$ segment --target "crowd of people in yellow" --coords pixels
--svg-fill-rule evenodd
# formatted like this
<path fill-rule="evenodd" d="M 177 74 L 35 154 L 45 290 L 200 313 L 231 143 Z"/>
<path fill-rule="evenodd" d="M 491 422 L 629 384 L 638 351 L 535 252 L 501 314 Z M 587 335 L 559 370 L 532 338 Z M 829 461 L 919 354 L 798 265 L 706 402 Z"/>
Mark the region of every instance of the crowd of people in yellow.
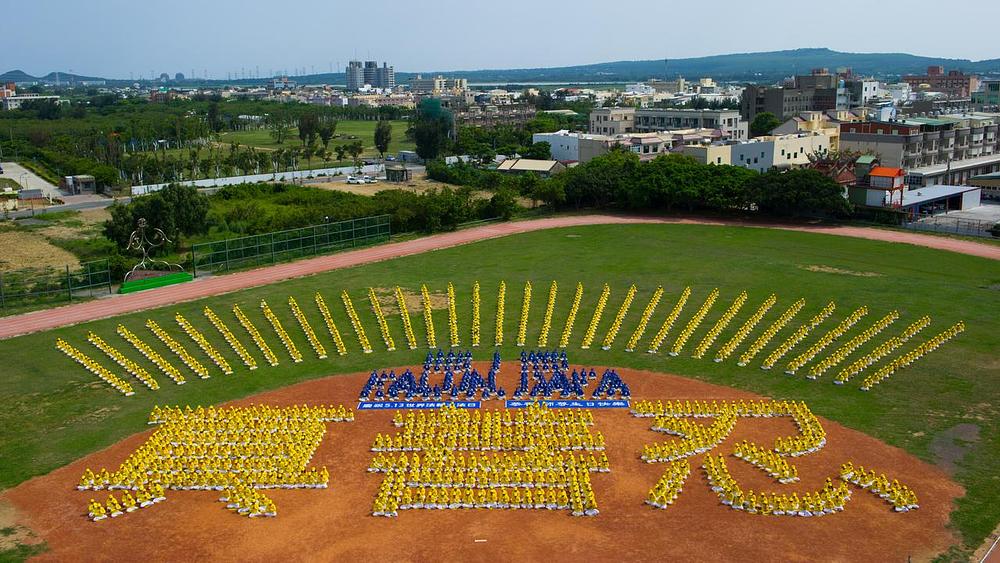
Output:
<path fill-rule="evenodd" d="M 273 503 L 258 490 L 272 488 L 326 488 L 329 478 L 327 467 L 307 467 L 326 430 L 325 422 L 348 422 L 354 419 L 353 411 L 342 406 L 329 405 L 277 407 L 254 405 L 247 407 L 153 407 L 148 424 L 159 426 L 149 439 L 126 459 L 117 470 L 85 470 L 77 488 L 81 490 L 125 490 L 120 502 L 110 497 L 103 513 L 91 502 L 90 511 L 92 518 L 117 512 L 115 503 L 123 507 L 142 506 L 148 493 L 155 500 L 162 497 L 163 489 L 225 491 L 224 495 L 240 515 L 263 516 L 275 513 Z"/>
<path fill-rule="evenodd" d="M 376 453 L 368 471 L 386 474 L 373 504 L 372 514 L 379 516 L 397 516 L 399 510 L 459 508 L 571 510 L 573 515 L 596 515 L 598 511 L 589 473 L 610 471 L 608 461 L 603 449 L 603 438 L 593 438 L 588 427 L 594 423 L 590 410 L 551 410 L 539 402 L 511 415 L 511 410 L 479 412 L 448 406 L 429 413 L 395 413 L 394 424 L 402 430 L 395 436 L 378 434 L 372 448 Z M 394 456 L 384 452 L 404 452 Z"/>

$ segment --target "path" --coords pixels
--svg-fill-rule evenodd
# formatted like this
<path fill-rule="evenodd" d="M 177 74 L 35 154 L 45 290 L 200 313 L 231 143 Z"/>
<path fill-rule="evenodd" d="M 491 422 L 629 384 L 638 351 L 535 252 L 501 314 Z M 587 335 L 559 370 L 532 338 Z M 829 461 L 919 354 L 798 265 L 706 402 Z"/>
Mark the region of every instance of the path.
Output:
<path fill-rule="evenodd" d="M 51 184 L 30 170 L 14 162 L 2 162 L 0 165 L 4 171 L 2 177 L 9 178 L 20 184 L 25 189 L 41 189 L 43 193 L 46 197 L 58 198 L 62 197 L 62 193 L 57 186 Z"/>
<path fill-rule="evenodd" d="M 805 225 L 779 225 L 728 220 L 712 220 L 602 215 L 577 215 L 493 224 L 480 227 L 313 258 L 215 277 L 199 279 L 189 283 L 27 313 L 0 319 L 0 339 L 36 332 L 79 323 L 279 282 L 298 277 L 461 245 L 482 240 L 546 229 L 603 224 L 648 223 L 673 224 L 697 224 L 764 227 L 835 235 L 909 244 L 1000 260 L 1000 247 L 976 242 L 912 233 L 862 227 Z"/>

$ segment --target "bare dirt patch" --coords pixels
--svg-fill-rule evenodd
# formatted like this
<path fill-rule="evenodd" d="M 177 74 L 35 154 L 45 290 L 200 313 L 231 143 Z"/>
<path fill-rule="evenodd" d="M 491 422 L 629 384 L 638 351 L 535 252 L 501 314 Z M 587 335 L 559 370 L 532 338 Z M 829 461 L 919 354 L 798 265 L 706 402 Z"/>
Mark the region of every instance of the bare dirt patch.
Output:
<path fill-rule="evenodd" d="M 75 256 L 69 252 L 51 244 L 43 235 L 31 232 L 8 231 L 0 233 L 0 268 L 8 270 L 31 268 L 58 268 L 70 265 L 71 269 L 78 267 L 80 263 Z"/>
<path fill-rule="evenodd" d="M 8 501 L 0 499 L 0 552 L 14 549 L 21 545 L 31 545 L 36 544 L 40 541 L 31 530 L 21 525 L 17 524 L 19 517 L 14 506 Z"/>
<path fill-rule="evenodd" d="M 384 314 L 389 315 L 398 315 L 400 312 L 395 294 L 394 288 L 377 287 L 379 288 L 373 288 Z M 423 301 L 420 293 L 410 290 L 401 288 L 404 298 L 405 305 L 408 313 L 413 314 L 422 313 L 423 309 Z M 430 301 L 432 310 L 447 309 L 447 295 L 443 292 L 429 292 Z"/>
<path fill-rule="evenodd" d="M 884 275 L 876 272 L 869 272 L 855 271 L 824 265 L 808 265 L 806 266 L 800 266 L 800 268 L 808 271 L 860 277 L 880 277 Z"/>
<path fill-rule="evenodd" d="M 928 560 L 958 541 L 947 526 L 954 499 L 964 492 L 938 468 L 865 435 L 823 419 L 829 443 L 816 454 L 793 458 L 802 482 L 781 486 L 750 465 L 729 457 L 730 470 L 746 489 L 803 493 L 816 490 L 847 460 L 883 471 L 913 488 L 919 496 L 921 509 L 901 514 L 893 513 L 882 499 L 857 489 L 843 512 L 821 518 L 766 517 L 746 514 L 721 505 L 699 469 L 694 469 L 676 503 L 668 510 L 654 510 L 642 502 L 664 469 L 660 464 L 645 464 L 637 458 L 643 444 L 672 438 L 649 430 L 650 419 L 636 419 L 623 410 L 595 410 L 595 430 L 604 434 L 612 473 L 594 475 L 593 484 L 601 513 L 593 518 L 574 518 L 565 511 L 527 510 L 409 510 L 392 519 L 370 516 L 371 505 L 382 476 L 365 472 L 372 457 L 369 448 L 376 433 L 393 432 L 392 411 L 362 411 L 353 423 L 331 424 L 311 463 L 331 470 L 329 490 L 269 490 L 278 507 L 278 518 L 250 520 L 229 514 L 217 501 L 218 493 L 170 491 L 166 502 L 116 519 L 93 523 L 85 518 L 86 502 L 94 494 L 73 489 L 85 468 L 116 467 L 150 435 L 148 430 L 51 473 L 29 481 L 2 493 L 19 511 L 18 524 L 37 531 L 51 549 L 39 558 L 50 561 L 105 560 L 124 552 L 151 561 L 194 560 L 439 560 L 445 552 L 449 559 L 468 561 L 527 560 L 625 561 L 659 559 L 693 559 L 812 561 Z M 664 374 L 619 369 L 636 398 L 725 400 L 756 397 L 749 393 Z M 237 404 L 263 403 L 277 405 L 332 403 L 351 404 L 367 376 L 366 372 L 311 381 L 240 400 Z M 777 436 L 795 433 L 794 425 L 786 419 L 741 419 L 732 435 L 715 451 L 728 454 L 734 442 L 746 439 L 766 445 Z M 510 387 L 518 377 L 516 363 L 506 362 L 501 370 L 501 383 Z M 701 466 L 701 455 L 691 459 L 693 469 Z"/>
<path fill-rule="evenodd" d="M 935 435 L 928 447 L 935 459 L 937 465 L 950 474 L 954 474 L 957 469 L 957 464 L 966 454 L 971 447 L 972 443 L 979 442 L 980 426 L 963 422 Z"/>

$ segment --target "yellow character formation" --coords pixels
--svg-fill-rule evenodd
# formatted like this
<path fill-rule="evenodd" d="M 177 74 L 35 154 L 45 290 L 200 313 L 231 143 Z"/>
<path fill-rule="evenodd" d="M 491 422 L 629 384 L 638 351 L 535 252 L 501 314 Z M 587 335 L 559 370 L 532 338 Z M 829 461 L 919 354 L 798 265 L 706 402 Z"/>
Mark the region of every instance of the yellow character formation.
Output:
<path fill-rule="evenodd" d="M 373 504 L 372 515 L 396 517 L 401 510 L 422 509 L 532 509 L 569 510 L 573 516 L 594 516 L 598 514 L 597 502 L 591 484 L 590 473 L 609 471 L 602 434 L 590 432 L 594 417 L 589 410 L 551 410 L 540 404 L 533 404 L 526 409 L 485 411 L 460 409 L 451 406 L 427 413 L 396 413 L 394 423 L 401 430 L 395 435 L 377 435 L 371 448 L 375 454 L 368 471 L 385 474 Z"/>
<path fill-rule="evenodd" d="M 325 467 L 309 467 L 310 462 L 325 433 L 327 422 L 348 422 L 354 420 L 354 412 L 341 406 L 330 405 L 277 407 L 256 405 L 247 407 L 153 407 L 148 423 L 157 426 L 156 431 L 115 470 L 84 471 L 77 488 L 81 490 L 123 490 L 120 498 L 111 495 L 103 506 L 92 498 L 87 508 L 91 519 L 97 521 L 150 506 L 165 499 L 165 490 L 201 490 L 220 491 L 229 508 L 249 517 L 276 515 L 274 503 L 260 491 L 268 489 L 326 488 L 330 475 Z"/>
<path fill-rule="evenodd" d="M 664 510 L 676 500 L 690 471 L 686 458 L 706 452 L 702 467 L 713 492 L 717 493 L 720 503 L 749 514 L 811 517 L 841 512 L 851 496 L 848 482 L 869 491 L 887 501 L 897 513 L 918 508 L 915 492 L 908 487 L 873 470 L 867 471 L 848 462 L 842 466 L 838 484 L 828 477 L 820 490 L 802 494 L 744 490 L 730 472 L 724 456 L 710 452 L 727 437 L 734 427 L 737 419 L 790 417 L 800 431 L 797 436 L 777 437 L 772 450 L 747 441 L 736 443 L 732 455 L 767 474 L 782 485 L 799 481 L 797 469 L 786 459 L 816 452 L 826 444 L 826 435 L 819 421 L 804 403 L 791 401 L 694 401 L 638 401 L 632 410 L 633 416 L 654 418 L 652 430 L 680 436 L 682 440 L 660 444 L 649 444 L 644 447 L 641 458 L 649 463 L 664 462 L 668 468 L 649 492 L 645 503 Z M 706 427 L 690 419 L 713 418 L 714 422 Z"/>

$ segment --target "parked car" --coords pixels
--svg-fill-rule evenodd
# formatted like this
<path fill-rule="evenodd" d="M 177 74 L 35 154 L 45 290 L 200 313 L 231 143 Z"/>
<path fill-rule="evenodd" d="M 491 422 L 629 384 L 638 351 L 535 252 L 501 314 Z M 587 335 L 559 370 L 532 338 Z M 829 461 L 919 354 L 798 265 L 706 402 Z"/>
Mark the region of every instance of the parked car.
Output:
<path fill-rule="evenodd" d="M 351 175 L 350 174 L 347 178 L 347 183 L 350 184 L 362 184 L 366 183 L 364 178 Z"/>
<path fill-rule="evenodd" d="M 0 168 L 0 174 L 3 174 L 4 172 L 3 168 L 2 167 L 1 165 Z"/>
<path fill-rule="evenodd" d="M 375 184 L 379 182 L 376 178 L 369 176 L 365 175 L 363 179 L 364 183 L 369 184 Z"/>

